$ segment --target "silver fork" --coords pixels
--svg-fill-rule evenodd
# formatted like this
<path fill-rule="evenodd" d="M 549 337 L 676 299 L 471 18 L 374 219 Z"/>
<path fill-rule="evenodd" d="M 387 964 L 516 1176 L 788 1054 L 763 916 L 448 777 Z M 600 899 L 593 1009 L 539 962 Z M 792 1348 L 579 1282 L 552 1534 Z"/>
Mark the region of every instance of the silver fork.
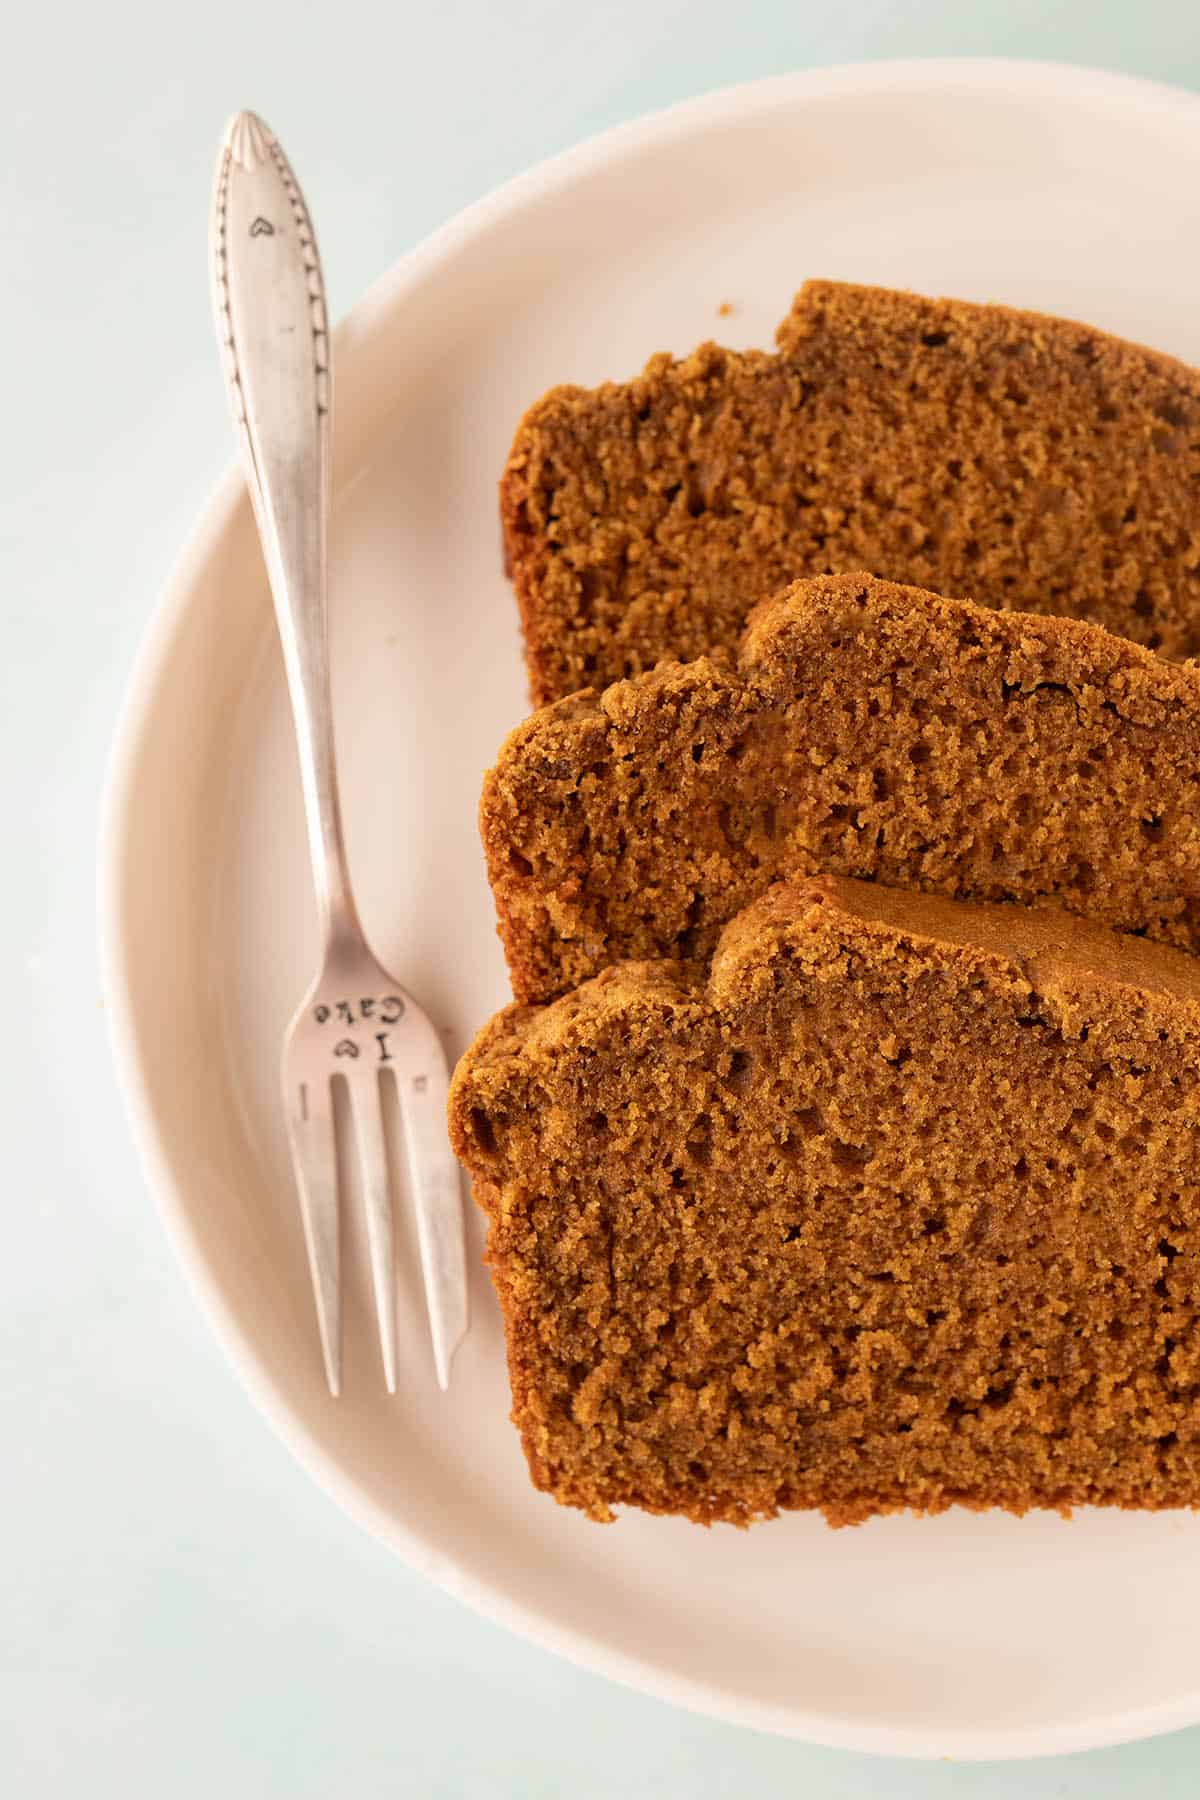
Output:
<path fill-rule="evenodd" d="M 211 237 L 217 327 L 250 491 L 273 594 L 294 717 L 308 832 L 325 951 L 321 970 L 286 1032 L 283 1056 L 284 1102 L 327 1380 L 334 1396 L 341 1388 L 339 1194 L 334 1085 L 344 1081 L 357 1140 L 371 1274 L 387 1388 L 396 1388 L 396 1280 L 392 1206 L 382 1087 L 396 1083 L 438 1382 L 446 1389 L 454 1350 L 468 1327 L 460 1174 L 446 1136 L 447 1060 L 435 1028 L 409 993 L 382 967 L 367 945 L 351 891 L 336 780 L 327 648 L 326 562 L 331 392 L 329 341 L 321 266 L 309 214 L 289 164 L 270 130 L 251 112 L 232 119 L 218 160 Z"/>

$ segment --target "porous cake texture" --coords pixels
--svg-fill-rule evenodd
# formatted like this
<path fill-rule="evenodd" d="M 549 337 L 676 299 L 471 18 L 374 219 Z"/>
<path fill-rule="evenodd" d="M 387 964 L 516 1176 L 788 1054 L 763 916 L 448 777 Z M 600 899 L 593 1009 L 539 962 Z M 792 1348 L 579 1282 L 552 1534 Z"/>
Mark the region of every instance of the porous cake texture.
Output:
<path fill-rule="evenodd" d="M 776 887 L 727 925 L 711 964 L 655 962 L 614 966 L 548 1007 L 512 1006 L 492 1020 L 459 1066 L 451 1091 L 451 1134 L 490 1220 L 489 1257 L 504 1313 L 515 1418 L 536 1486 L 602 1520 L 619 1504 L 742 1524 L 791 1508 L 820 1508 L 835 1525 L 899 1508 L 1195 1505 L 1200 1499 L 1200 1182 L 1200 970 L 1181 952 L 1090 926 L 1058 910 L 966 904 L 828 877 Z"/>
<path fill-rule="evenodd" d="M 732 666 L 701 657 L 561 701 L 536 713 L 509 737 L 485 783 L 480 815 L 489 875 L 517 999 L 544 1000 L 623 959 L 708 957 L 723 924 L 776 879 L 827 871 L 964 899 L 1050 899 L 1073 913 L 1195 951 L 1200 944 L 1200 675 L 1085 622 L 999 613 L 858 575 L 803 580 L 754 612 Z"/>
<path fill-rule="evenodd" d="M 505 554 L 523 619 L 531 693 L 537 704 L 651 668 L 664 656 L 684 660 L 736 644 L 750 605 L 802 574 L 860 570 L 997 607 L 1086 618 L 1177 659 L 1200 651 L 1200 375 L 1180 362 L 1081 324 L 1027 312 L 818 280 L 805 284 L 777 334 L 778 353 L 724 350 L 709 342 L 681 361 L 659 354 L 631 381 L 551 389 L 522 419 L 500 482 Z"/>

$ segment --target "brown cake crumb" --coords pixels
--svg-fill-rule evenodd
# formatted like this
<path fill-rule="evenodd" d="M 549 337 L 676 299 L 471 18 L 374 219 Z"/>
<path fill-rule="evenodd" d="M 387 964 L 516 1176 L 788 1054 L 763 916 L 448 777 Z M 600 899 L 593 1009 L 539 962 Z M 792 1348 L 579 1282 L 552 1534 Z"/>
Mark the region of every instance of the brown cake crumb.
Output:
<path fill-rule="evenodd" d="M 1047 899 L 1111 926 L 1200 951 L 1200 675 L 1085 623 L 996 612 L 858 575 L 801 581 L 751 616 L 736 669 L 707 659 L 671 666 L 543 709 L 515 730 L 485 781 L 480 827 L 516 997 L 541 1001 L 625 958 L 708 956 L 724 922 L 777 878 L 827 871 L 969 899 Z"/>
<path fill-rule="evenodd" d="M 1186 365 L 1081 324 L 1020 311 L 829 282 L 808 282 L 778 332 L 778 355 L 703 345 L 682 361 L 656 355 L 632 382 L 552 389 L 521 420 L 500 486 L 507 559 L 523 620 L 532 697 L 538 704 L 679 658 L 735 645 L 750 604 L 801 575 L 859 569 L 992 606 L 1088 618 L 1176 659 L 1200 652 L 1200 377 Z"/>
<path fill-rule="evenodd" d="M 514 1410 L 535 1485 L 600 1520 L 618 1504 L 743 1524 L 787 1508 L 820 1508 L 834 1525 L 900 1508 L 1173 1507 L 1200 1503 L 1200 1188 L 1196 1181 L 1200 1103 L 1200 968 L 1180 952 L 1107 933 L 1056 911 L 963 905 L 831 878 L 775 889 L 728 925 L 713 963 L 617 966 L 547 1008 L 510 1007 L 488 1025 L 457 1069 L 450 1101 L 451 1136 L 490 1220 L 489 1257 L 504 1312 Z"/>

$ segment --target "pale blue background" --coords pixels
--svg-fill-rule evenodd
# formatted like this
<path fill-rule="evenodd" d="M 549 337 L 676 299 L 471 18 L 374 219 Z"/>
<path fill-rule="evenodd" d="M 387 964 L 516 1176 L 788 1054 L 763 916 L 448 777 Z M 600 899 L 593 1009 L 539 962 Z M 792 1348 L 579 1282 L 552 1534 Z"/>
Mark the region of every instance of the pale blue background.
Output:
<path fill-rule="evenodd" d="M 1193 0 L 913 0 L 578 0 L 394 0 L 310 6 L 300 0 L 28 5 L 5 25 L 0 133 L 0 488 L 3 980 L 0 1290 L 0 1794 L 23 1800 L 55 1796 L 370 1800 L 383 1795 L 659 1800 L 729 1796 L 1194 1796 L 1200 1789 L 1200 1732 L 1082 1758 L 1004 1766 L 885 1764 L 738 1732 L 627 1693 L 530 1649 L 428 1587 L 346 1521 L 301 1474 L 244 1398 L 183 1284 L 134 1161 L 108 1062 L 93 950 L 93 841 L 103 765 L 127 669 L 177 547 L 231 450 L 209 326 L 204 233 L 213 145 L 228 112 L 252 104 L 276 124 L 301 169 L 320 227 L 335 311 L 448 214 L 539 158 L 607 125 L 718 84 L 838 60 L 938 54 L 1007 54 L 1104 65 L 1200 87 L 1200 23 Z"/>

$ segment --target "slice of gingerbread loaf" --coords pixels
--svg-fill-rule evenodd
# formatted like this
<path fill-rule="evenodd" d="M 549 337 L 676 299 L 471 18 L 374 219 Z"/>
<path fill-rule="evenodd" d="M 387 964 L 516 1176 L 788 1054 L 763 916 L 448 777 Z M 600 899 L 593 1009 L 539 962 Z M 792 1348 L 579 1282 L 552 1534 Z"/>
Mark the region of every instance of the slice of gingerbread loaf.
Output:
<path fill-rule="evenodd" d="M 488 1255 L 504 1315 L 515 1420 L 536 1486 L 602 1520 L 619 1504 L 742 1524 L 786 1508 L 820 1508 L 835 1525 L 903 1507 L 1197 1506 L 1200 1493 L 1200 964 L 1176 950 L 1109 933 L 1056 910 L 970 905 L 825 877 L 773 890 L 728 925 L 711 965 L 656 963 L 616 966 L 545 1008 L 511 1006 L 484 1029 L 457 1069 L 450 1096 L 450 1132 L 490 1223 Z"/>
<path fill-rule="evenodd" d="M 735 645 L 750 602 L 805 574 L 860 569 L 989 605 L 1087 618 L 1176 658 L 1200 651 L 1200 375 L 1180 362 L 1081 324 L 1020 311 L 829 282 L 808 282 L 778 332 L 778 354 L 727 351 L 708 343 L 680 361 L 660 354 L 631 382 L 551 389 L 522 419 L 500 482 L 505 553 L 523 620 L 531 693 L 538 704 L 676 659 Z"/>
<path fill-rule="evenodd" d="M 722 925 L 776 878 L 827 871 L 963 898 L 1031 900 L 1041 896 L 1114 927 L 1200 950 L 1200 675 L 1084 622 L 995 612 L 857 575 L 801 581 L 752 615 L 735 668 L 705 660 L 671 666 L 541 709 L 512 733 L 484 784 L 480 826 L 516 998 L 542 1001 L 622 959 L 708 956 Z"/>

